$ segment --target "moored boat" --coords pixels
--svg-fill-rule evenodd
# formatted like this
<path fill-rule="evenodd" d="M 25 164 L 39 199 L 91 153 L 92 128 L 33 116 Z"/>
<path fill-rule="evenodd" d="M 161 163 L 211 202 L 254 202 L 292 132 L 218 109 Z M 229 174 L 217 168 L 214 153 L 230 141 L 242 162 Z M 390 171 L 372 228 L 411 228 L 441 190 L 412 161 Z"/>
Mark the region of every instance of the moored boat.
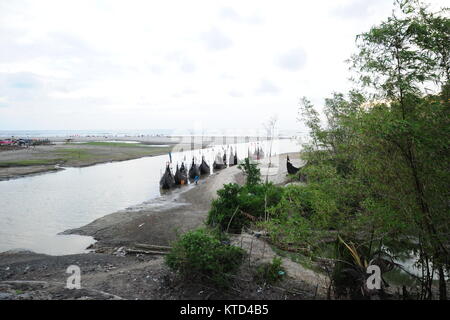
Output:
<path fill-rule="evenodd" d="M 265 155 L 263 149 L 260 147 L 258 145 L 253 155 L 253 158 L 257 160 L 259 160 L 263 159 Z"/>
<path fill-rule="evenodd" d="M 177 164 L 176 170 L 175 177 L 174 175 L 175 184 L 178 185 L 183 185 L 187 184 L 187 174 L 186 169 L 184 165 L 184 163 L 182 163 L 179 169 L 178 165 Z"/>
<path fill-rule="evenodd" d="M 289 174 L 296 174 L 300 169 L 296 167 L 291 164 L 289 156 L 287 156 L 287 170 Z"/>
<path fill-rule="evenodd" d="M 223 161 L 223 158 L 220 152 L 216 155 L 216 156 L 215 160 L 213 164 L 213 169 L 216 170 L 220 170 L 225 168 L 225 165 Z"/>
<path fill-rule="evenodd" d="M 173 188 L 175 184 L 175 180 L 170 169 L 169 163 L 168 165 L 167 163 L 166 168 L 164 175 L 161 177 L 160 184 L 161 188 L 166 190 L 169 189 Z"/>
<path fill-rule="evenodd" d="M 202 156 L 202 161 L 199 167 L 200 171 L 201 176 L 202 175 L 206 174 L 210 174 L 210 168 L 208 164 L 206 162 L 204 158 L 204 156 Z"/>
<path fill-rule="evenodd" d="M 229 159 L 228 162 L 229 160 L 228 166 L 231 167 L 236 165 L 237 163 L 237 157 L 235 152 L 234 157 L 233 154 L 233 148 L 231 148 L 230 153 L 230 155 L 228 159 Z"/>
<path fill-rule="evenodd" d="M 195 164 L 195 161 L 193 157 L 191 166 L 189 170 L 189 178 L 195 180 L 197 176 L 198 178 L 200 175 L 200 171 L 199 167 Z"/>

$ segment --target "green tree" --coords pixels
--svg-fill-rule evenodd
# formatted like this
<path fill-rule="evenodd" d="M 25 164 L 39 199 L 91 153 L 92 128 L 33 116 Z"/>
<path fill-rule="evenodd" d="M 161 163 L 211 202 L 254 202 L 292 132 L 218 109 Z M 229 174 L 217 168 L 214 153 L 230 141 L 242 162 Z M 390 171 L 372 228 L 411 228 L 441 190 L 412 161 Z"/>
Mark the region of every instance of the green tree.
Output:
<path fill-rule="evenodd" d="M 418 252 L 423 269 L 421 298 L 432 298 L 431 288 L 434 270 L 438 271 L 440 298 L 446 299 L 445 269 L 449 270 L 448 236 L 450 223 L 449 219 L 450 205 L 448 201 L 450 193 L 450 149 L 449 52 L 450 21 L 444 14 L 445 10 L 432 13 L 418 1 L 397 1 L 397 12 L 380 24 L 357 36 L 358 53 L 350 59 L 360 90 L 367 90 L 367 99 L 355 91 L 349 93 L 347 98 L 341 94 L 335 94 L 325 102 L 326 125 L 322 127 L 318 113 L 307 99 L 303 98 L 301 104 L 301 115 L 311 131 L 312 143 L 308 149 L 309 173 L 308 178 L 318 185 L 331 185 L 326 190 L 351 221 L 347 229 L 357 228 L 364 233 L 371 232 L 373 237 L 391 241 L 413 237 L 419 241 L 413 248 Z M 438 88 L 438 93 L 430 94 L 426 87 Z M 346 202 L 339 201 L 339 197 L 348 198 Z"/>
<path fill-rule="evenodd" d="M 440 297 L 446 300 L 446 289 L 444 269 L 449 264 L 446 246 L 448 226 L 448 203 L 446 199 L 448 187 L 449 177 L 445 167 L 448 163 L 449 132 L 448 128 L 449 110 L 448 101 L 437 101 L 437 97 L 424 97 L 423 89 L 429 81 L 439 82 L 443 75 L 448 79 L 448 61 L 437 63 L 435 57 L 448 58 L 448 41 L 444 47 L 440 44 L 433 44 L 435 39 L 448 39 L 450 31 L 448 18 L 430 13 L 417 1 L 399 1 L 399 6 L 403 14 L 400 18 L 394 14 L 381 24 L 358 36 L 359 53 L 353 57 L 353 65 L 359 73 L 363 84 L 377 90 L 378 97 L 386 98 L 386 103 L 375 105 L 368 113 L 363 113 L 355 127 L 361 139 L 360 143 L 366 151 L 360 153 L 360 166 L 371 173 L 374 188 L 379 192 L 383 189 L 390 199 L 401 196 L 403 203 L 399 207 L 414 223 L 420 241 L 422 262 L 432 262 L 437 269 L 440 277 Z M 382 170 L 377 172 L 368 168 L 369 159 L 380 163 Z M 426 297 L 430 298 L 432 280 L 431 276 L 426 276 Z M 426 35 L 430 31 L 432 36 Z"/>

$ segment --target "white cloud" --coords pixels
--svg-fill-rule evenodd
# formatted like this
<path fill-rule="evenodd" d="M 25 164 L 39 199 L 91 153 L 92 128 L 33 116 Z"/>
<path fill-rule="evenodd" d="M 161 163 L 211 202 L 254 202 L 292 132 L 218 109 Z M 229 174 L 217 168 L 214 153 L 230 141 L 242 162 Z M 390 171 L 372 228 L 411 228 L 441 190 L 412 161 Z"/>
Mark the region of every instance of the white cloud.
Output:
<path fill-rule="evenodd" d="M 229 95 L 232 97 L 236 98 L 240 98 L 244 96 L 244 95 L 241 91 L 232 89 L 232 90 L 229 91 Z"/>
<path fill-rule="evenodd" d="M 345 19 L 366 19 L 370 16 L 379 12 L 383 12 L 386 7 L 390 8 L 393 2 L 390 0 L 352 0 L 346 2 L 341 5 L 337 6 L 332 9 L 332 14 L 336 15 Z"/>
<path fill-rule="evenodd" d="M 263 23 L 263 19 L 258 15 L 255 13 L 249 16 L 244 16 L 240 14 L 234 9 L 232 7 L 226 6 L 227 7 L 222 7 L 219 11 L 219 16 L 224 19 L 239 23 L 241 23 L 258 24 Z"/>
<path fill-rule="evenodd" d="M 266 79 L 262 79 L 259 86 L 256 90 L 256 93 L 259 94 L 277 94 L 281 91 L 279 87 L 278 87 L 270 81 Z"/>
<path fill-rule="evenodd" d="M 233 42 L 229 37 L 222 32 L 222 31 L 215 27 L 213 27 L 207 32 L 206 32 L 202 35 L 202 39 L 205 43 L 207 47 L 208 48 L 212 50 L 221 50 L 230 48 L 232 46 Z"/>
<path fill-rule="evenodd" d="M 297 71 L 299 70 L 305 65 L 306 61 L 306 55 L 305 51 L 301 48 L 297 48 L 291 50 L 286 53 L 283 54 L 279 57 L 277 62 L 280 67 L 289 71 Z"/>

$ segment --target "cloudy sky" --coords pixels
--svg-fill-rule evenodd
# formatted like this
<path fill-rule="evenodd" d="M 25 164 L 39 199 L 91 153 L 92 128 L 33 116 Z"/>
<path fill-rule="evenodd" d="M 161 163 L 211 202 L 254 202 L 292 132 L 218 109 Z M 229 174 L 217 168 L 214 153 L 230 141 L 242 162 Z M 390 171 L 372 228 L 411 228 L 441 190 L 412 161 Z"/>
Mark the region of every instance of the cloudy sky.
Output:
<path fill-rule="evenodd" d="M 0 0 L 0 130 L 27 129 L 136 129 L 191 128 L 195 122 L 206 128 L 250 128 L 259 126 L 274 114 L 278 115 L 280 128 L 295 129 L 299 127 L 296 117 L 299 97 L 306 96 L 319 106 L 332 91 L 344 91 L 350 87 L 348 67 L 344 62 L 355 50 L 354 43 L 355 35 L 366 30 L 389 15 L 392 9 L 392 0 L 240 1 L 162 1 L 106 0 L 46 1 Z M 445 1 L 435 0 L 437 6 Z"/>

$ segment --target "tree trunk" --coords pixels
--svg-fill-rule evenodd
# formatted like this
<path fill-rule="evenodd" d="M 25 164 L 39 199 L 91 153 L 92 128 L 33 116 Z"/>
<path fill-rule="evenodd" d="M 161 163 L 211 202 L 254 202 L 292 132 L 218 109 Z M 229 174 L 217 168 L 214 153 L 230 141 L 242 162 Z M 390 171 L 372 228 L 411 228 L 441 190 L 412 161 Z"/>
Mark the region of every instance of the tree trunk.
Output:
<path fill-rule="evenodd" d="M 442 300 L 447 300 L 447 289 L 446 285 L 445 274 L 442 266 L 441 264 L 438 268 L 439 276 L 439 299 Z"/>

